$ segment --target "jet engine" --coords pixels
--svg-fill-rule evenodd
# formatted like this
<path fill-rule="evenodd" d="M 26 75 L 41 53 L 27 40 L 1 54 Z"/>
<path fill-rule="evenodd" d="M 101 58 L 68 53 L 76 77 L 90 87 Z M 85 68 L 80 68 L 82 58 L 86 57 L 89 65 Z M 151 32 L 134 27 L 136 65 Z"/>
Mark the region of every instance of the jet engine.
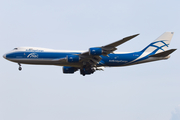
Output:
<path fill-rule="evenodd" d="M 102 48 L 89 48 L 89 55 L 102 55 L 103 53 L 103 52 Z"/>
<path fill-rule="evenodd" d="M 78 69 L 74 67 L 63 66 L 63 73 L 73 73 L 77 71 Z"/>
<path fill-rule="evenodd" d="M 79 58 L 80 59 L 78 55 L 67 55 L 66 59 L 68 60 L 66 61 L 70 63 L 79 62 Z"/>

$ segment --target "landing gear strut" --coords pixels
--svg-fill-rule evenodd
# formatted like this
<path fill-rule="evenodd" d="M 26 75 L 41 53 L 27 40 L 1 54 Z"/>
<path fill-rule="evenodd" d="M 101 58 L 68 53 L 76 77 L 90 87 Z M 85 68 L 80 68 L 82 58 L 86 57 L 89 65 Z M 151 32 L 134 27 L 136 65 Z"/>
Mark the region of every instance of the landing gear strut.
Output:
<path fill-rule="evenodd" d="M 19 67 L 18 70 L 21 71 L 22 69 L 21 65 L 22 64 L 18 63 Z"/>
<path fill-rule="evenodd" d="M 84 77 L 86 75 L 85 70 L 86 72 L 86 62 L 83 62 L 83 69 L 80 70 L 80 72 Z"/>
<path fill-rule="evenodd" d="M 80 70 L 80 75 L 81 73 L 84 77 L 85 75 L 85 68 L 84 68 Z"/>

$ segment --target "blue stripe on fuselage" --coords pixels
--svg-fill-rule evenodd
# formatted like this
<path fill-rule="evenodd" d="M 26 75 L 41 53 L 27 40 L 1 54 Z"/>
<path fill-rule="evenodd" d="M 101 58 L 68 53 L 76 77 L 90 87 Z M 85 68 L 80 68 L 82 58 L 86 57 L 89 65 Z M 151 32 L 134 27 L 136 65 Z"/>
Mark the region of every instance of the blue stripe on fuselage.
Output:
<path fill-rule="evenodd" d="M 119 66 L 124 65 L 134 60 L 139 57 L 142 53 L 143 52 L 133 52 L 135 53 L 120 54 L 110 54 L 107 56 L 102 56 L 101 55 L 102 59 L 99 63 L 98 65 L 103 65 L 104 64 L 106 66 Z"/>
<path fill-rule="evenodd" d="M 45 60 L 46 59 L 57 59 L 64 58 L 68 55 L 76 54 L 80 54 L 81 53 L 71 52 L 32 52 L 22 51 L 24 52 L 20 51 L 22 52 L 15 52 L 7 54 L 6 57 L 8 59 L 16 59 L 20 60 L 21 59 L 25 59 L 29 60 L 32 59 L 34 60 L 39 59 L 37 60 L 41 59 Z M 97 64 L 100 66 L 119 66 L 124 65 L 134 60 L 139 57 L 142 53 L 143 52 L 133 52 L 135 53 L 119 54 L 110 54 L 107 56 L 103 56 L 101 55 L 102 60 Z"/>
<path fill-rule="evenodd" d="M 67 56 L 67 55 L 76 54 L 81 54 L 79 53 L 67 53 L 53 52 L 12 52 L 14 53 L 10 53 L 6 55 L 6 58 L 9 59 L 14 59 L 18 58 L 19 60 L 19 58 L 30 59 L 52 59 L 63 58 Z"/>

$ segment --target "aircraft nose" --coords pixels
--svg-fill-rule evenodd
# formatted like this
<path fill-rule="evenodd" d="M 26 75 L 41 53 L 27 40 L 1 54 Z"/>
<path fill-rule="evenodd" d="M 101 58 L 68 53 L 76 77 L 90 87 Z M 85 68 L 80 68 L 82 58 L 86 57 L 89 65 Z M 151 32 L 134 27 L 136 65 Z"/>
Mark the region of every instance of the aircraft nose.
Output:
<path fill-rule="evenodd" d="M 6 54 L 5 54 L 3 56 L 6 60 Z"/>

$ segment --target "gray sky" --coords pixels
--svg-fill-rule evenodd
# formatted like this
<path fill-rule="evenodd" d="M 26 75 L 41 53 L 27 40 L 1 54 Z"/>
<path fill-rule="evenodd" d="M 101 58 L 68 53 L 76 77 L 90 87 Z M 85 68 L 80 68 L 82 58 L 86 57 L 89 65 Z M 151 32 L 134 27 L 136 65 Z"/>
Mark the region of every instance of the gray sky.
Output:
<path fill-rule="evenodd" d="M 71 75 L 66 75 L 62 73 L 62 67 L 56 66 L 46 66 L 22 65 L 23 69 L 20 73 L 18 70 L 18 65 L 1 58 L 0 59 L 1 64 L 0 71 L 0 120 L 85 120 L 180 120 L 180 62 L 180 51 L 176 50 L 172 55 L 170 59 L 161 61 L 126 67 L 106 68 L 105 71 L 98 71 L 92 75 L 83 77 L 77 72 Z M 170 48 L 180 48 L 180 0 L 151 0 L 147 1 L 141 0 L 127 0 L 129 1 L 115 0 L 108 1 L 102 0 L 93 0 L 89 1 L 79 0 L 74 1 L 70 0 L 63 1 L 57 0 L 29 0 L 0 0 L 0 56 L 16 47 L 25 46 L 41 47 L 66 50 L 87 50 L 91 47 L 105 45 L 130 35 L 140 33 L 139 36 L 124 44 L 118 47 L 117 51 L 128 52 L 141 50 L 166 31 L 170 31 L 175 32 L 171 43 Z"/>

